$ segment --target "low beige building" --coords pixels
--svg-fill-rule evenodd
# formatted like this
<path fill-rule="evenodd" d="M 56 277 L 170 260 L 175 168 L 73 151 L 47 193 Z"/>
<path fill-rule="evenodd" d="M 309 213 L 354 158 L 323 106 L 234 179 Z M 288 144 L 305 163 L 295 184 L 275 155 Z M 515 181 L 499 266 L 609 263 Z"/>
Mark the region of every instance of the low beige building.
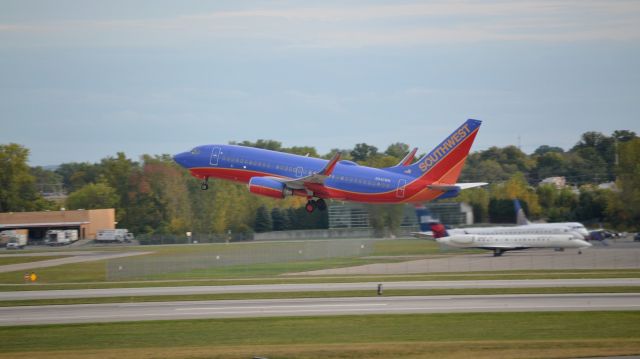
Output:
<path fill-rule="evenodd" d="M 0 231 L 15 229 L 25 229 L 29 230 L 29 240 L 40 240 L 44 238 L 47 230 L 56 229 L 78 229 L 78 239 L 95 239 L 98 229 L 115 229 L 115 209 L 110 208 L 108 209 L 74 210 L 30 212 L 16 212 L 0 213 Z"/>

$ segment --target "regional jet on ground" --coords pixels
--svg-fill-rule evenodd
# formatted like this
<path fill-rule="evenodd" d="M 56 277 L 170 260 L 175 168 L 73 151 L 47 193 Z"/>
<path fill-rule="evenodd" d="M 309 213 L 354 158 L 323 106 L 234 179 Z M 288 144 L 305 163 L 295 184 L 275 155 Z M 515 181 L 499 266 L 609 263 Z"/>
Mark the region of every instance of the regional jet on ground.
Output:
<path fill-rule="evenodd" d="M 530 225 L 520 226 L 474 227 L 455 229 L 447 229 L 423 207 L 416 209 L 420 225 L 421 231 L 413 235 L 417 237 L 426 237 L 433 238 L 439 243 L 458 248 L 475 248 L 493 250 L 495 256 L 500 256 L 507 250 L 520 250 L 532 248 L 552 248 L 556 249 L 575 248 L 584 248 L 591 247 L 591 244 L 585 241 L 580 233 L 573 231 L 567 227 L 538 227 Z"/>
<path fill-rule="evenodd" d="M 255 148 L 232 145 L 204 145 L 174 156 L 175 161 L 189 170 L 193 176 L 203 180 L 200 188 L 207 190 L 209 177 L 248 183 L 249 191 L 255 194 L 276 198 L 282 198 L 292 195 L 304 196 L 308 199 L 306 210 L 311 213 L 316 207 L 320 210 L 326 209 L 325 199 L 371 203 L 418 203 L 455 196 L 464 189 L 485 185 L 487 183 L 456 183 L 482 121 L 468 119 L 433 150 L 412 164 L 417 148 L 411 152 L 396 166 L 380 169 L 357 165 L 353 162 L 340 159 L 341 153 L 336 153 L 329 161 L 320 159 Z"/>

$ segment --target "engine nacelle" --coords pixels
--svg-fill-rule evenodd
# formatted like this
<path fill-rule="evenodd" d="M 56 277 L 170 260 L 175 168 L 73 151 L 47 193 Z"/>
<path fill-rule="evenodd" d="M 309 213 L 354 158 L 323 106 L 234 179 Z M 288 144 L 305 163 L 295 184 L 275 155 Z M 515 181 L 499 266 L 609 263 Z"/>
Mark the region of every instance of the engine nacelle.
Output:
<path fill-rule="evenodd" d="M 281 199 L 285 197 L 293 194 L 291 189 L 286 188 L 285 184 L 281 182 L 272 179 L 261 177 L 252 177 L 249 182 L 248 187 L 250 192 L 256 194 L 269 197 Z"/>

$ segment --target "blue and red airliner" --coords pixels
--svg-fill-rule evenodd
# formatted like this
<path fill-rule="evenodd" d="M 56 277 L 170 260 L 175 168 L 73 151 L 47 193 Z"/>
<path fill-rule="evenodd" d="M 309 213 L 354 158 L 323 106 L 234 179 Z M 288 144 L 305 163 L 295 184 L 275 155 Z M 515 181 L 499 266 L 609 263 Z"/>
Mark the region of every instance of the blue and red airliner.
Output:
<path fill-rule="evenodd" d="M 386 168 L 373 168 L 359 165 L 351 161 L 341 160 L 341 152 L 337 153 L 329 160 L 243 146 L 218 144 L 197 146 L 190 151 L 175 155 L 174 160 L 190 171 L 191 175 L 202 180 L 201 189 L 208 190 L 208 178 L 215 178 L 247 183 L 249 191 L 255 194 L 276 198 L 295 195 L 307 197 L 306 211 L 326 210 L 326 199 L 367 203 L 418 203 L 455 196 L 463 189 L 485 185 L 487 183 L 456 183 L 482 121 L 468 119 L 429 153 L 413 163 L 417 148 L 413 150 L 395 166 Z"/>

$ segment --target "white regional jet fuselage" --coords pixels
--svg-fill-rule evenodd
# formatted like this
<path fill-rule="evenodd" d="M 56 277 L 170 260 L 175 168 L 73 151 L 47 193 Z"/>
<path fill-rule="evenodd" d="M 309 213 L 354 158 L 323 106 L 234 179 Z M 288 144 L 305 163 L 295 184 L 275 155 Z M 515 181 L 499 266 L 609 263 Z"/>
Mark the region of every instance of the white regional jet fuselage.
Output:
<path fill-rule="evenodd" d="M 529 224 L 531 225 L 509 226 L 477 227 L 473 227 L 453 229 L 448 229 L 449 235 L 460 234 L 500 235 L 570 235 L 577 239 L 584 239 L 585 235 L 581 230 L 564 225 L 560 226 L 554 226 L 546 224 Z"/>
<path fill-rule="evenodd" d="M 470 234 L 455 234 L 449 231 L 448 236 L 436 238 L 437 242 L 451 247 L 462 248 L 475 248 L 493 250 L 495 256 L 499 256 L 504 252 L 510 250 L 517 250 L 533 248 L 555 248 L 559 249 L 572 248 L 584 248 L 591 247 L 590 243 L 576 237 L 575 234 Z"/>

